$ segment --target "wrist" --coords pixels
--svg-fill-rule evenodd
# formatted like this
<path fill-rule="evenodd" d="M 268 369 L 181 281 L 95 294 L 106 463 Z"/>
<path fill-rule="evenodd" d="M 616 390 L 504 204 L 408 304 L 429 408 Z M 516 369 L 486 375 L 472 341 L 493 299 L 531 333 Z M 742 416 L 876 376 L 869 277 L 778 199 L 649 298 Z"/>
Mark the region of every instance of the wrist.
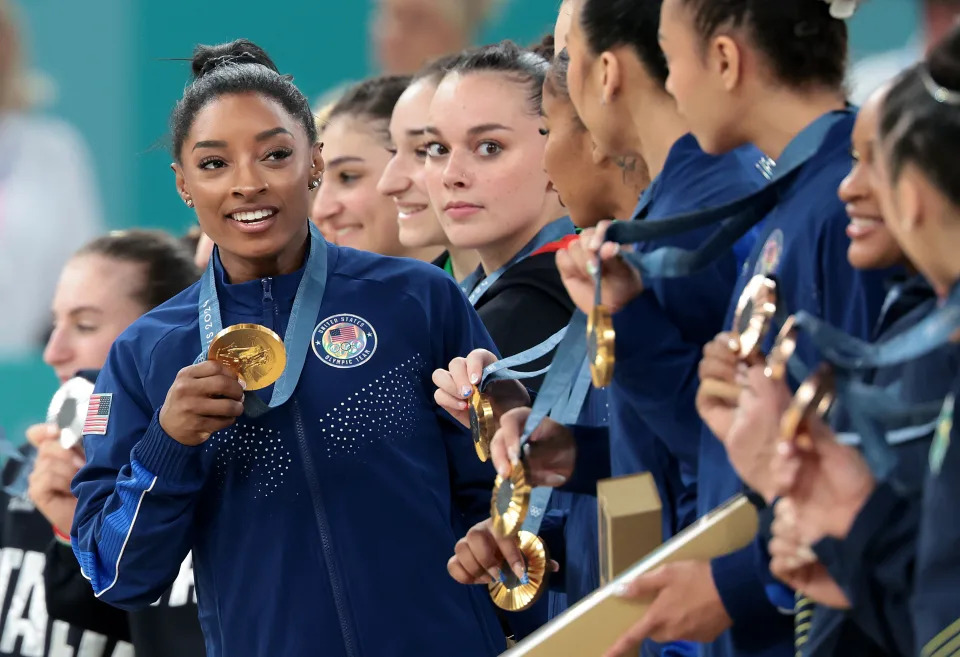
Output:
<path fill-rule="evenodd" d="M 53 526 L 52 529 L 54 536 L 58 543 L 63 544 L 67 546 L 71 546 L 71 541 L 69 533 L 63 531 L 59 528 L 57 526 Z"/>

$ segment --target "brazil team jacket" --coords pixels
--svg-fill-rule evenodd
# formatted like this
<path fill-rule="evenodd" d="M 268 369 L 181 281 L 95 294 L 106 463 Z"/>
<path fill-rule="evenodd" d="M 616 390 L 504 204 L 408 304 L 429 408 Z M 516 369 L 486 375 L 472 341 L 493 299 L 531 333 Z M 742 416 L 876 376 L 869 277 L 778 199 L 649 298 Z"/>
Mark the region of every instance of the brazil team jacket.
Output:
<path fill-rule="evenodd" d="M 199 358 L 198 284 L 138 320 L 115 342 L 97 384 L 98 432 L 84 435 L 87 462 L 72 486 L 79 500 L 71 539 L 84 573 L 100 599 L 131 610 L 152 604 L 176 577 L 184 557 L 192 548 L 200 617 L 209 657 L 299 656 L 354 657 L 493 656 L 504 648 L 503 636 L 485 589 L 456 584 L 445 569 L 457 538 L 488 514 L 494 470 L 476 459 L 468 432 L 434 405 L 431 372 L 475 348 L 495 349 L 480 321 L 453 280 L 429 265 L 328 246 L 326 289 L 299 383 L 288 402 L 255 420 L 245 416 L 198 447 L 185 446 L 164 433 L 157 416 L 178 371 Z M 284 334 L 302 272 L 229 285 L 217 258 L 214 272 L 224 325 L 257 323 Z"/>

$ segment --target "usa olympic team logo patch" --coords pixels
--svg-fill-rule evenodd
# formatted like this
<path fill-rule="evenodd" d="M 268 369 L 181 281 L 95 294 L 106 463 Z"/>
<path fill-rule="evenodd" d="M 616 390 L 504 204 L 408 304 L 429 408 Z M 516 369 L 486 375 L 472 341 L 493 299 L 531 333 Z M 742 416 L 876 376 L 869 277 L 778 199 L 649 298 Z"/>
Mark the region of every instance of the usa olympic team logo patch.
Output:
<path fill-rule="evenodd" d="M 771 233 L 764 244 L 755 264 L 754 275 L 767 275 L 775 273 L 780 263 L 780 259 L 783 248 L 784 236 L 782 230 L 778 228 Z"/>
<path fill-rule="evenodd" d="M 340 314 L 329 317 L 316 326 L 312 338 L 312 348 L 317 357 L 326 364 L 336 368 L 353 368 L 367 362 L 373 355 L 377 347 L 377 334 L 371 324 L 361 317 L 350 314 Z"/>

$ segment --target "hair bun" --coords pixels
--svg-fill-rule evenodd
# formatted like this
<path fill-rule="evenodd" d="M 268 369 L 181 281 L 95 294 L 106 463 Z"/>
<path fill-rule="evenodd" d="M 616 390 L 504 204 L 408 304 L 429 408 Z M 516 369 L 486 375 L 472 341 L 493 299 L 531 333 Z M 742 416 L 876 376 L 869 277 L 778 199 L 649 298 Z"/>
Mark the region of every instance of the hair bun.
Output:
<path fill-rule="evenodd" d="M 549 62 L 553 60 L 555 55 L 555 40 L 553 34 L 547 34 L 541 41 L 530 48 L 530 51 L 540 56 Z"/>
<path fill-rule="evenodd" d="M 213 46 L 205 45 L 198 45 L 194 50 L 192 61 L 192 68 L 194 79 L 198 79 L 208 74 L 219 67 L 230 64 L 260 64 L 275 72 L 280 73 L 270 57 L 263 49 L 247 39 L 239 39 L 232 42 Z"/>

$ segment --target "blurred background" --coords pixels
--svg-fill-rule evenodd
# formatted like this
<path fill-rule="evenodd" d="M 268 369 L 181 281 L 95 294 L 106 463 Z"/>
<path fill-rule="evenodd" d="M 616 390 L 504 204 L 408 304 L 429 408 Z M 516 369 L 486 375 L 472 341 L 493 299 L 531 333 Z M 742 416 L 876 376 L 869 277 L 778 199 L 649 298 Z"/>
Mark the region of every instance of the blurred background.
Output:
<path fill-rule="evenodd" d="M 71 252 L 104 230 L 132 227 L 155 227 L 183 235 L 193 224 L 193 217 L 175 193 L 166 141 L 168 114 L 189 78 L 189 59 L 195 43 L 218 43 L 246 36 L 264 47 L 310 98 L 318 102 L 340 85 L 386 69 L 408 69 L 429 48 L 450 49 L 507 38 L 530 44 L 552 29 L 558 0 L 326 0 L 317 2 L 221 0 L 88 0 L 80 4 L 55 0 L 0 0 L 0 11 L 13 14 L 22 49 L 31 110 L 13 111 L 9 102 L 0 118 L 0 430 L 14 443 L 21 442 L 25 426 L 44 419 L 46 404 L 58 386 L 53 372 L 41 362 L 42 328 L 25 340 L 11 328 L 28 315 L 42 321 L 49 317 L 50 296 L 61 266 Z M 854 61 L 918 42 L 920 0 L 870 0 L 851 22 Z M 6 56 L 17 33 L 0 27 L 0 82 Z M 14 173 L 7 170 L 13 153 L 34 163 Z M 441 24 L 428 5 L 445 4 Z"/>

